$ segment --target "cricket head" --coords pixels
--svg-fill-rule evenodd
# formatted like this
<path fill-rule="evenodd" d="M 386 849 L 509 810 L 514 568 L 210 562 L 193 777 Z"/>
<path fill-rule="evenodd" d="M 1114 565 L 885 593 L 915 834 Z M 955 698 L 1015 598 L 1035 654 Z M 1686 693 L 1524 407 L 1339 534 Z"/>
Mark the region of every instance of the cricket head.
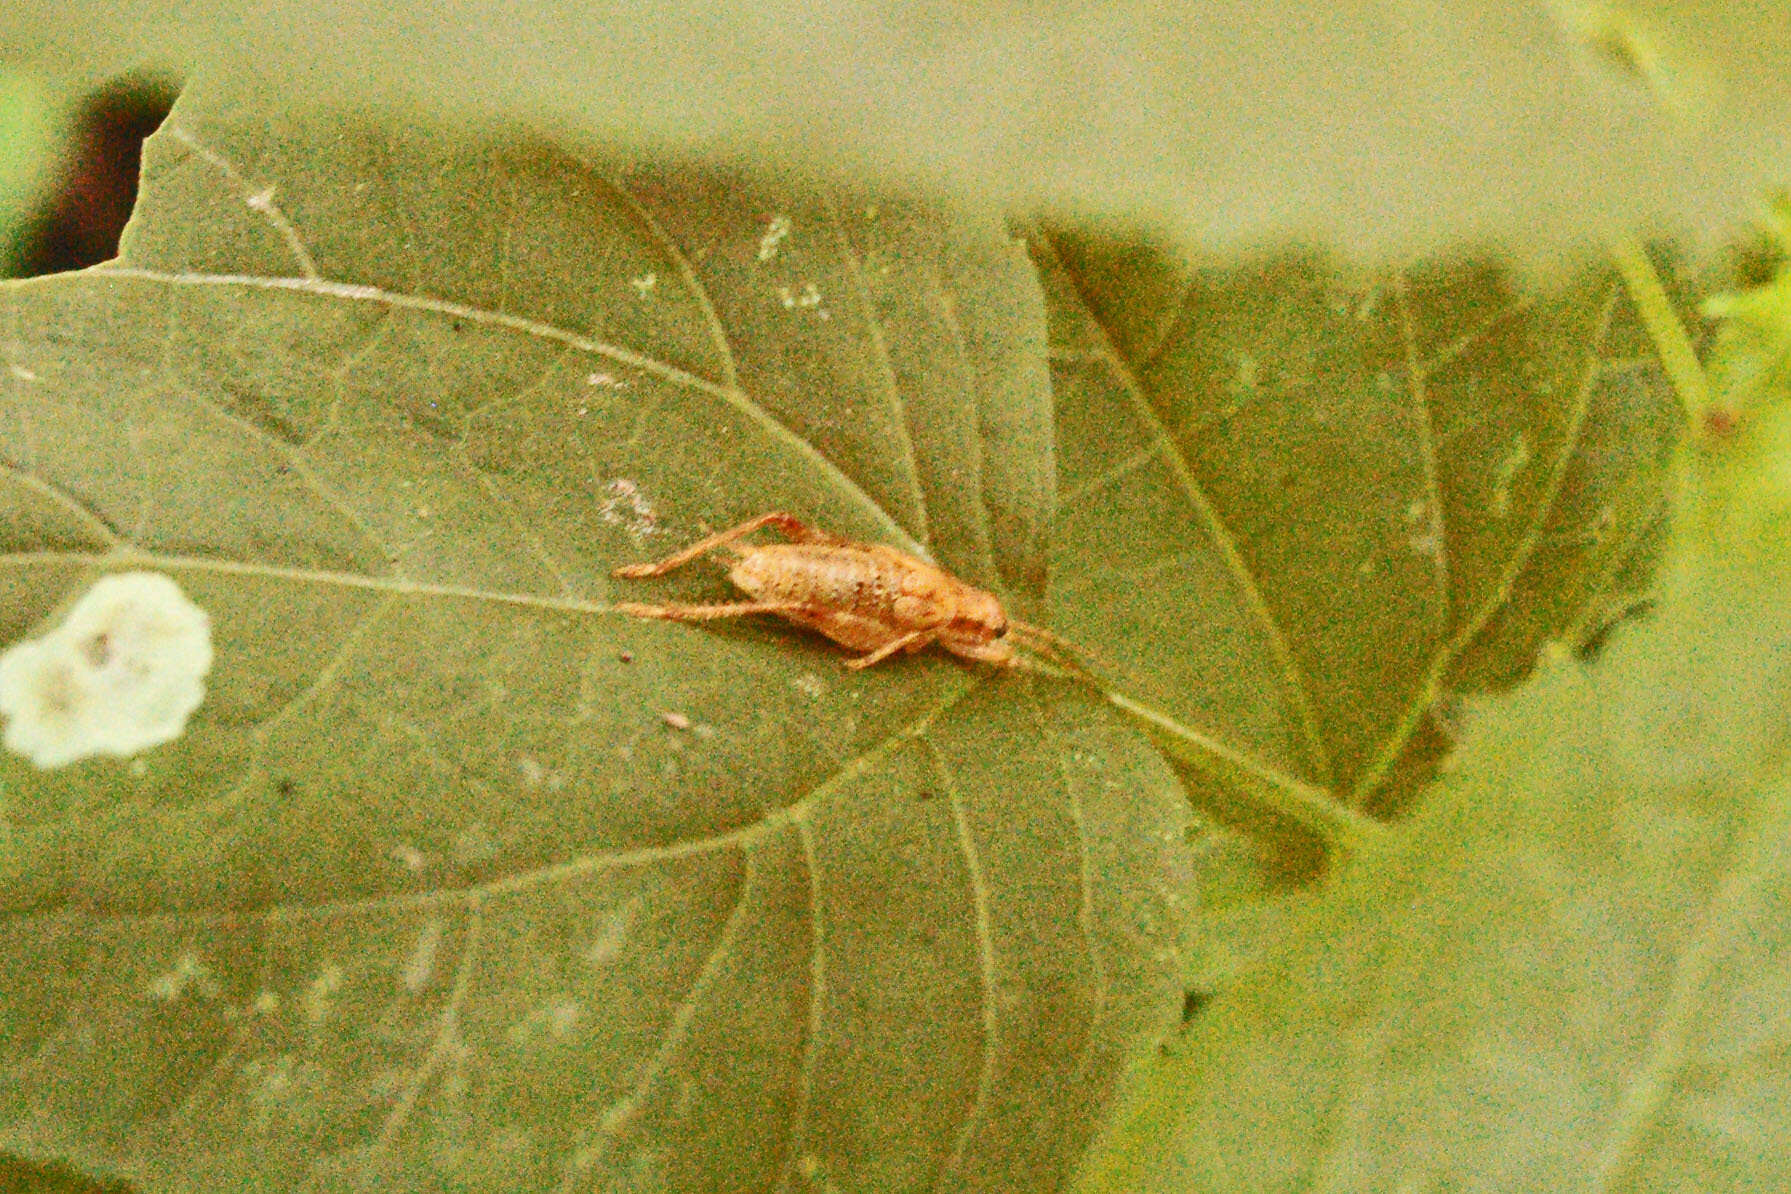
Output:
<path fill-rule="evenodd" d="M 999 639 L 1007 633 L 1009 624 L 1005 610 L 999 600 L 991 593 L 966 586 L 952 621 L 952 629 L 959 635 L 984 641 Z"/>

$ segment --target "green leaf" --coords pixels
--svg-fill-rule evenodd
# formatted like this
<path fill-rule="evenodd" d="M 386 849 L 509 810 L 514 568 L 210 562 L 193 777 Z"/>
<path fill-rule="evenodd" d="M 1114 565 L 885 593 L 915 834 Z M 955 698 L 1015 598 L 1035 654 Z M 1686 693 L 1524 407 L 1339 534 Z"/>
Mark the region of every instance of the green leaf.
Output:
<path fill-rule="evenodd" d="M 1448 744 L 1445 701 L 1452 693 L 1516 680 L 1551 639 L 1586 639 L 1612 607 L 1625 608 L 1659 538 L 1666 456 L 1677 437 L 1677 416 L 1640 329 L 1606 270 L 1555 281 L 1517 278 L 1493 260 L 1454 257 L 1381 272 L 1359 270 L 1317 253 L 1286 252 L 1237 263 L 1209 263 L 1107 235 L 1041 230 L 1033 240 L 1051 302 L 1063 528 L 1053 562 L 1059 620 L 1065 632 L 1122 664 L 1120 687 L 1145 708 L 1168 755 L 1203 780 L 1285 794 L 1280 810 L 1334 840 L 1362 832 L 1319 807 L 1327 798 L 1380 813 L 1402 806 Z"/>
<path fill-rule="evenodd" d="M 1791 1038 L 1791 732 L 1791 623 L 1784 596 L 1791 584 L 1782 473 L 1774 524 L 1741 539 L 1691 519 L 1656 617 L 1615 637 L 1596 672 L 1562 655 L 1515 698 L 1477 708 L 1458 767 L 1402 835 L 1360 858 L 1263 967 L 1204 1011 L 1172 1059 L 1151 1074 L 1087 1170 L 1084 1190 L 1772 1190 L 1791 1183 L 1785 1053 Z"/>
<path fill-rule="evenodd" d="M 133 0 L 10 0 L 0 7 L 0 46 L 57 70 L 116 74 L 151 62 L 188 75 L 255 80 L 276 103 L 300 99 L 414 107 L 445 122 L 510 121 L 657 146 L 721 145 L 728 154 L 784 150 L 857 179 L 872 171 L 1007 208 L 1091 212 L 1168 226 L 1186 243 L 1253 243 L 1290 232 L 1398 255 L 1459 238 L 1492 237 L 1525 253 L 1596 240 L 1606 221 L 1665 220 L 1683 228 L 1718 229 L 1743 219 L 1767 172 L 1783 161 L 1791 97 L 1781 65 L 1791 56 L 1791 26 L 1778 6 L 1685 0 L 1394 4 L 1349 0 L 1315 15 L 1310 4 L 1280 0 L 1040 5 L 1009 0 L 897 10 L 871 0 L 743 0 L 588 2 L 584 0 Z"/>
<path fill-rule="evenodd" d="M 7 372 L 0 395 L 0 639 L 32 633 L 99 574 L 128 569 L 168 574 L 209 614 L 217 662 L 186 735 L 129 763 L 97 758 L 51 772 L 0 760 L 0 1147 L 130 1177 L 147 1189 L 764 1189 L 1053 1188 L 1076 1160 L 1127 1057 L 1172 1019 L 1176 906 L 1188 867 L 1176 781 L 1142 737 L 1079 687 L 925 656 L 854 674 L 826 641 L 775 622 L 686 627 L 616 616 L 612 599 L 722 598 L 713 568 L 647 585 L 608 574 L 764 509 L 787 507 L 837 531 L 921 550 L 1026 609 L 1041 597 L 1054 463 L 1042 307 L 1029 262 L 996 220 L 822 185 L 802 175 L 571 154 L 544 143 L 428 127 L 375 131 L 328 112 L 297 119 L 191 92 L 148 146 L 141 203 L 114 266 L 0 289 Z"/>

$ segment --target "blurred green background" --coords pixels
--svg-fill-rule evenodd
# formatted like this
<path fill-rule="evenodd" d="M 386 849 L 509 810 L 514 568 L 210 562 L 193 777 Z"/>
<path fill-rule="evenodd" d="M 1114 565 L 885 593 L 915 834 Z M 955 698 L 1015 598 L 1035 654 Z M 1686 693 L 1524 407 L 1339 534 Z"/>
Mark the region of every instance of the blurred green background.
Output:
<path fill-rule="evenodd" d="M 34 207 L 47 187 L 58 142 L 57 98 L 48 82 L 32 74 L 0 66 L 0 275 L 17 276 L 22 237 Z"/>

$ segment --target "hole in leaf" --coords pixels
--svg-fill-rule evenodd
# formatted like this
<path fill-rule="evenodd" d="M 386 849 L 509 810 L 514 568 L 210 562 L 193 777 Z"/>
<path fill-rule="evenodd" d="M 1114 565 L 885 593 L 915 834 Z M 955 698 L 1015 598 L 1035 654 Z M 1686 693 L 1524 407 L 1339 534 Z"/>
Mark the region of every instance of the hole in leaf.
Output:
<path fill-rule="evenodd" d="M 12 272 L 19 276 L 33 276 L 81 269 L 115 257 L 121 232 L 134 206 L 140 169 L 142 141 L 167 117 L 178 90 L 167 79 L 155 76 L 131 76 L 114 81 L 87 97 L 72 122 L 56 183 L 21 230 Z"/>
<path fill-rule="evenodd" d="M 0 1190 L 22 1194 L 134 1194 L 136 1188 L 123 1181 L 98 1181 L 61 1162 L 37 1164 L 8 1153 L 0 1153 Z"/>

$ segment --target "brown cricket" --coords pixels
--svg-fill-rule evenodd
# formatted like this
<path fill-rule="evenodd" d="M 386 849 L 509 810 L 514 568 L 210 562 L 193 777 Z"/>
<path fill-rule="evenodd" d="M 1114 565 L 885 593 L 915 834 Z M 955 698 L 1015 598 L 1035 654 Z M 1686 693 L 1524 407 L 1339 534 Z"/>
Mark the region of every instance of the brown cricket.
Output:
<path fill-rule="evenodd" d="M 729 580 L 753 600 L 709 605 L 618 603 L 615 610 L 638 617 L 691 622 L 758 614 L 777 614 L 862 654 L 846 663 L 855 670 L 870 667 L 899 652 L 916 652 L 934 643 L 964 658 L 1011 668 L 1031 666 L 1015 648 L 1030 650 L 1085 677 L 1089 671 L 1072 657 L 1068 644 L 1043 628 L 1009 618 L 997 596 L 966 583 L 941 568 L 891 546 L 854 541 L 808 525 L 787 512 L 769 512 L 701 540 L 657 562 L 622 566 L 613 571 L 616 578 L 636 579 L 660 576 L 718 549 L 730 557 Z M 787 538 L 788 543 L 740 544 L 741 538 L 770 525 Z"/>

